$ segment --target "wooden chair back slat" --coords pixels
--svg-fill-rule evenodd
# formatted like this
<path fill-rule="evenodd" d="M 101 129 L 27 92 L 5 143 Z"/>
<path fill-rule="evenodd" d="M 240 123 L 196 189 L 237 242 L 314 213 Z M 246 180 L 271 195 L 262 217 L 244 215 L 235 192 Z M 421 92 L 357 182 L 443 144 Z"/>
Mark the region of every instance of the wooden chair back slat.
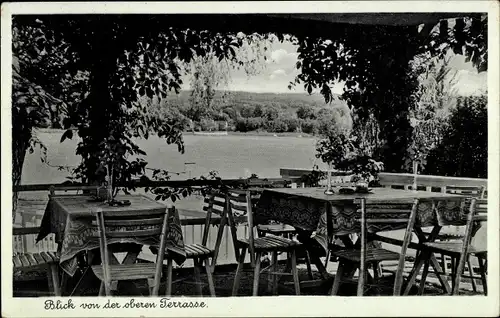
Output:
<path fill-rule="evenodd" d="M 226 194 L 221 192 L 221 191 L 214 190 L 205 196 L 204 201 L 203 211 L 207 211 L 207 213 L 209 209 L 211 213 L 214 213 L 220 216 L 224 213 L 226 204 Z"/>
<path fill-rule="evenodd" d="M 106 236 L 110 238 L 137 237 L 158 236 L 160 235 L 165 214 L 165 209 L 160 209 L 145 211 L 141 211 L 137 214 L 125 213 L 120 213 L 128 211 L 113 211 L 99 212 L 105 214 L 105 218 L 103 220 L 106 231 Z M 99 222 L 97 217 L 93 223 L 99 227 Z M 136 228 L 138 227 L 143 227 L 140 229 Z"/>
<path fill-rule="evenodd" d="M 162 224 L 163 218 L 161 217 L 152 217 L 154 218 L 129 219 L 119 220 L 107 219 L 105 223 L 106 223 L 106 226 L 111 227 L 118 227 L 122 226 L 127 227 L 131 226 L 150 225 L 155 225 Z M 92 225 L 96 226 L 98 222 L 94 221 L 93 220 Z"/>
<path fill-rule="evenodd" d="M 230 190 L 231 196 L 231 202 L 241 203 L 246 204 L 246 194 L 232 193 Z"/>
<path fill-rule="evenodd" d="M 487 199 L 477 199 L 475 204 L 475 210 L 476 214 L 487 214 Z"/>
<path fill-rule="evenodd" d="M 364 210 L 361 208 L 357 211 L 362 216 L 357 220 L 362 222 L 364 212 L 364 220 L 365 224 L 374 225 L 372 226 L 366 226 L 366 232 L 376 232 L 378 228 L 376 224 L 395 224 L 400 223 L 405 225 L 410 219 L 414 203 L 408 202 L 397 202 L 385 201 L 371 202 L 364 200 Z M 362 198 L 357 202 L 362 203 Z"/>
<path fill-rule="evenodd" d="M 231 198 L 230 206 L 233 211 L 235 210 L 241 212 L 244 216 L 247 212 L 247 207 L 246 198 L 244 202 L 239 202 L 237 203 L 242 203 L 245 205 L 241 205 L 231 201 L 234 200 Z M 236 212 L 235 214 L 237 214 Z"/>

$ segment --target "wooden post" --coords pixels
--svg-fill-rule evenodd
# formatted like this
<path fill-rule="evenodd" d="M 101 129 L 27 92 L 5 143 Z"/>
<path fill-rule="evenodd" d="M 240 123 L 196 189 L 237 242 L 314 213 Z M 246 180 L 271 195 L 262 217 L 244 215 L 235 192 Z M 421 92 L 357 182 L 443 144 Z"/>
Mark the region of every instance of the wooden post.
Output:
<path fill-rule="evenodd" d="M 366 209 L 365 205 L 366 201 L 363 197 L 360 201 L 361 201 L 361 250 L 360 248 L 361 255 L 360 260 L 359 275 L 357 291 L 357 296 L 363 296 L 364 290 L 364 285 L 366 270 L 366 230 L 367 232 L 366 225 Z"/>

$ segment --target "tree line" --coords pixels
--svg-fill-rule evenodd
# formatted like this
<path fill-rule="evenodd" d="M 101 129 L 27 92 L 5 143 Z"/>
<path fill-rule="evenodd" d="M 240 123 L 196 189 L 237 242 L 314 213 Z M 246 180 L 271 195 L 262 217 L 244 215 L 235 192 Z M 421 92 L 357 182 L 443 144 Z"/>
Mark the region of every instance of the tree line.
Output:
<path fill-rule="evenodd" d="M 210 106 L 191 104 L 191 91 L 183 91 L 178 95 L 173 95 L 164 100 L 149 99 L 142 101 L 150 104 L 148 109 L 154 114 L 176 123 L 185 131 L 233 131 L 240 132 L 261 131 L 281 133 L 288 132 L 299 132 L 314 135 L 322 135 L 334 125 L 340 125 L 348 128 L 352 126 L 352 121 L 349 109 L 345 103 L 338 99 L 329 104 L 325 104 L 323 97 L 319 95 L 312 95 L 296 93 L 279 94 L 226 91 L 217 91 Z"/>

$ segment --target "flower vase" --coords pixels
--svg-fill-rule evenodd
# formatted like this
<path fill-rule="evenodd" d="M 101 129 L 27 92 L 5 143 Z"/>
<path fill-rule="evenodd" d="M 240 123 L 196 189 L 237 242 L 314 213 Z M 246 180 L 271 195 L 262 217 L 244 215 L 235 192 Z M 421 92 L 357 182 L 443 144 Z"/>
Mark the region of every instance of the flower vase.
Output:
<path fill-rule="evenodd" d="M 327 173 L 327 188 L 324 192 L 325 194 L 330 195 L 334 194 L 334 192 L 332 188 L 331 181 L 331 166 L 329 163 Z"/>
<path fill-rule="evenodd" d="M 110 174 L 109 172 L 106 178 L 107 184 L 107 201 L 109 205 L 112 205 L 114 201 L 113 190 L 113 183 L 112 185 L 113 179 L 113 175 L 112 170 Z"/>
<path fill-rule="evenodd" d="M 417 161 L 413 161 L 413 181 L 412 190 L 416 192 L 417 190 L 417 183 L 418 167 L 418 163 Z"/>

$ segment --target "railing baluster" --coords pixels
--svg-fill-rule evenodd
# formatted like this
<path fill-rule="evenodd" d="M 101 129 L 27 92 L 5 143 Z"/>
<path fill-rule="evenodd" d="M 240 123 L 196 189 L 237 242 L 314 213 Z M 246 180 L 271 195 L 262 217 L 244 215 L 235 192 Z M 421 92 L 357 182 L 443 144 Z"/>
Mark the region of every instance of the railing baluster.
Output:
<path fill-rule="evenodd" d="M 194 244 L 195 242 L 195 225 L 192 225 L 191 228 L 192 232 L 191 230 L 191 244 Z"/>

